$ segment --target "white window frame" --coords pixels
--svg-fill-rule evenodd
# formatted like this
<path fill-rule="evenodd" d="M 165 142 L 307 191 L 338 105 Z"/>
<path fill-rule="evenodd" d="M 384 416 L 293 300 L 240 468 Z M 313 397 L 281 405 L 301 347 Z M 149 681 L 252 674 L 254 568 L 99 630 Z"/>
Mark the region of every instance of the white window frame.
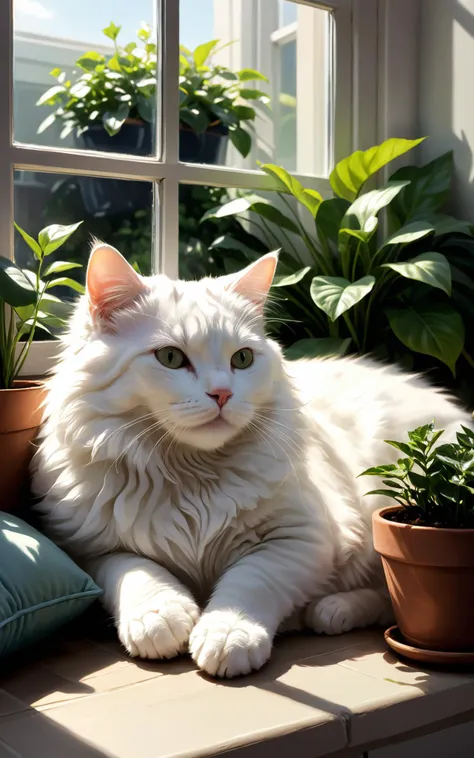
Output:
<path fill-rule="evenodd" d="M 153 269 L 176 278 L 178 274 L 178 193 L 180 183 L 260 190 L 275 189 L 272 179 L 261 171 L 179 163 L 179 97 L 177 84 L 179 72 L 179 0 L 156 0 L 159 8 L 158 39 L 162 41 L 159 68 L 163 73 L 160 101 L 161 123 L 157 125 L 163 148 L 161 156 L 143 157 L 17 144 L 13 140 L 13 0 L 1 0 L 0 5 L 0 91 L 6 96 L 0 112 L 0 235 L 3 250 L 13 257 L 13 172 L 18 169 L 70 175 L 151 181 L 155 189 L 156 205 L 154 248 L 152 255 Z M 331 146 L 332 160 L 337 160 L 351 152 L 355 144 L 365 147 L 374 143 L 381 122 L 377 109 L 377 40 L 379 17 L 377 0 L 299 0 L 302 4 L 331 11 L 335 27 L 335 48 L 332 52 L 336 77 L 334 106 L 333 142 Z M 24 373 L 41 374 L 58 348 L 56 342 L 35 343 Z M 298 175 L 302 182 L 326 195 L 330 192 L 329 178 Z M 419 0 L 379 0 L 379 5 L 414 3 Z M 368 24 L 367 13 L 371 8 L 374 15 Z"/>

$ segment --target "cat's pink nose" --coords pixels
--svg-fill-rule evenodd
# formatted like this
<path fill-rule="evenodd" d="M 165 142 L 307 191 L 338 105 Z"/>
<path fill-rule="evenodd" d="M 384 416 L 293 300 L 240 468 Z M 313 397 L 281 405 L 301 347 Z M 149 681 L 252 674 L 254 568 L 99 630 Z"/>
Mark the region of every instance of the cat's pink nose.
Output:
<path fill-rule="evenodd" d="M 222 388 L 215 388 L 209 393 L 205 393 L 215 401 L 220 409 L 224 406 L 232 396 L 233 393 L 228 389 Z"/>

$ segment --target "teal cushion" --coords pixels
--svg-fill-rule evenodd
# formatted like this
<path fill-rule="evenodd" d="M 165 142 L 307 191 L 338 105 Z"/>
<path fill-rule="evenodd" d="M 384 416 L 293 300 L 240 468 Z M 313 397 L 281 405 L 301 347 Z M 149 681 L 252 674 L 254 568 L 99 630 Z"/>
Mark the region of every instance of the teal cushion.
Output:
<path fill-rule="evenodd" d="M 6 655 L 51 633 L 83 612 L 102 592 L 87 574 L 80 569 L 64 552 L 46 537 L 28 524 L 15 516 L 0 511 L 0 656 Z"/>

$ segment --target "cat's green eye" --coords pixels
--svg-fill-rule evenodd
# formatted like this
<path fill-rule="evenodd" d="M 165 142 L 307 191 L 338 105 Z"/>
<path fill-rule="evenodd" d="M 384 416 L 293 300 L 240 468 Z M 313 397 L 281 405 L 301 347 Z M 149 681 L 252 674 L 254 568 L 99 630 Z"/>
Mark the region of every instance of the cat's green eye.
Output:
<path fill-rule="evenodd" d="M 238 369 L 246 369 L 250 367 L 253 363 L 254 359 L 254 355 L 252 350 L 248 348 L 243 348 L 236 352 L 231 358 L 231 367 Z"/>
<path fill-rule="evenodd" d="M 186 356 L 179 348 L 168 346 L 159 349 L 155 351 L 155 356 L 160 363 L 164 366 L 171 369 L 178 369 L 186 366 L 189 362 Z"/>

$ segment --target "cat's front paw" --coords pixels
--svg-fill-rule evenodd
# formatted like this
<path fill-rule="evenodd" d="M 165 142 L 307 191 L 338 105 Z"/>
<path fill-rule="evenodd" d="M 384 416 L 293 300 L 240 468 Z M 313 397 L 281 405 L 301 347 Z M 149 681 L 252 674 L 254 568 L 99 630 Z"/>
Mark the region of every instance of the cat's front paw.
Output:
<path fill-rule="evenodd" d="M 349 600 L 342 593 L 327 596 L 310 604 L 306 611 L 306 619 L 307 625 L 319 634 L 336 635 L 349 631 L 356 625 L 355 610 L 353 606 Z"/>
<path fill-rule="evenodd" d="M 120 640 L 131 656 L 135 657 L 157 659 L 169 659 L 187 651 L 188 644 L 190 635 L 199 617 L 199 610 L 196 604 L 184 597 L 172 597 L 160 598 L 159 593 L 153 600 L 145 605 L 130 609 L 123 609 L 117 623 L 118 633 Z"/>
<path fill-rule="evenodd" d="M 190 651 L 193 658 L 200 669 L 213 676 L 230 678 L 247 674 L 262 667 L 270 656 L 272 644 L 272 638 L 264 626 L 256 622 L 252 621 L 233 611 L 212 611 L 203 615 L 191 634 L 190 643 Z"/>

